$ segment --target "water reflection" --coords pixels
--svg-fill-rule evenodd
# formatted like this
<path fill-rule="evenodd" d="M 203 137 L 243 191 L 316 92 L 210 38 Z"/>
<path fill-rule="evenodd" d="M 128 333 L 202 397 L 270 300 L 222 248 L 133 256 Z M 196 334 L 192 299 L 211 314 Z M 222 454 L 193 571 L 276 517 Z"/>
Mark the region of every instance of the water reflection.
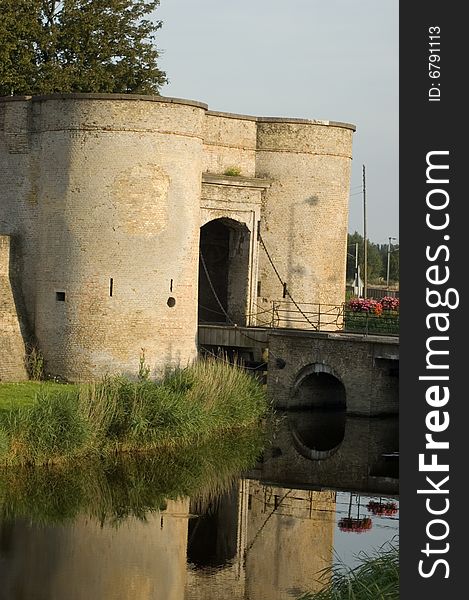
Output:
<path fill-rule="evenodd" d="M 397 533 L 397 499 L 389 494 L 397 493 L 397 479 L 382 466 L 388 460 L 381 455 L 397 451 L 397 429 L 393 420 L 348 419 L 335 426 L 329 415 L 296 413 L 282 419 L 260 461 L 254 464 L 265 441 L 254 435 L 220 440 L 209 447 L 193 448 L 188 451 L 91 464 L 85 469 L 76 468 L 5 471 L 0 479 L 0 599 L 5 600 L 242 600 L 282 600 L 320 589 L 325 582 L 318 582 L 318 572 L 331 565 L 336 551 L 352 564 L 357 551 L 379 546 Z M 330 442 L 337 450 L 328 458 L 313 461 L 298 452 L 292 434 L 293 427 L 302 435 L 302 444 L 315 448 L 328 442 L 320 433 L 327 425 L 331 431 L 344 432 L 340 443 L 332 432 Z M 371 525 L 358 536 L 353 526 L 348 531 L 344 519 L 368 520 Z M 244 478 L 238 472 L 251 467 Z"/>
<path fill-rule="evenodd" d="M 398 418 L 394 416 L 383 418 L 343 417 L 343 413 L 317 410 L 293 412 L 281 414 L 282 424 L 277 431 L 270 448 L 264 454 L 263 461 L 251 472 L 252 476 L 267 481 L 275 481 L 293 487 L 309 487 L 317 489 L 329 488 L 339 490 L 348 490 L 382 494 L 398 494 Z M 328 432 L 331 440 L 327 444 L 327 435 L 322 432 Z M 317 451 L 330 446 L 330 450 Z"/>
<path fill-rule="evenodd" d="M 219 531 L 223 531 L 223 521 L 226 517 L 225 508 L 231 508 L 231 524 L 236 523 L 236 545 L 231 546 L 235 552 L 232 558 L 217 568 L 201 564 L 200 557 L 190 553 L 187 558 L 192 559 L 187 577 L 186 600 L 199 600 L 213 598 L 248 598 L 253 600 L 280 599 L 288 597 L 296 597 L 306 590 L 318 590 L 322 585 L 317 582 L 317 572 L 330 565 L 332 560 L 335 522 L 335 492 L 329 491 L 318 492 L 264 485 L 258 481 L 242 479 L 237 487 L 237 497 L 226 498 L 228 504 L 211 517 L 217 523 Z M 196 530 L 195 536 L 200 535 L 197 546 L 203 547 L 204 537 L 202 530 Z"/>
<path fill-rule="evenodd" d="M 83 515 L 100 523 L 116 526 L 130 516 L 145 520 L 151 512 L 164 510 L 168 500 L 177 500 L 190 496 L 201 499 L 216 497 L 231 485 L 238 477 L 240 472 L 253 465 L 265 442 L 265 433 L 255 430 L 225 437 L 204 445 L 191 447 L 184 450 L 169 450 L 150 455 L 121 454 L 109 459 L 97 460 L 51 468 L 10 468 L 0 471 L 0 521 L 6 521 L 25 518 L 35 523 L 60 523 Z"/>
<path fill-rule="evenodd" d="M 317 409 L 313 411 L 298 411 L 290 412 L 287 417 L 290 430 L 294 445 L 297 451 L 306 458 L 314 460 L 321 460 L 329 457 L 336 452 L 345 437 L 346 415 L 345 409 L 340 410 L 323 410 Z"/>

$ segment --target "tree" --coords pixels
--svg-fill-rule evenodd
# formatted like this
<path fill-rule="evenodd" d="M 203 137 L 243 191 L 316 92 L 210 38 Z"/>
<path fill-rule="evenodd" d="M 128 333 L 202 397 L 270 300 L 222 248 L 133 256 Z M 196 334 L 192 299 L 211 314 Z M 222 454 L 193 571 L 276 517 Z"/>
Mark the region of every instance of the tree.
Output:
<path fill-rule="evenodd" d="M 378 245 L 367 239 L 367 249 L 368 283 L 377 283 L 386 276 L 386 263 L 383 264 L 382 254 Z M 363 238 L 357 231 L 352 234 L 348 234 L 347 263 L 347 280 L 353 280 L 354 276 L 355 262 L 355 244 L 358 243 L 358 260 L 360 267 L 361 278 L 364 276 Z"/>
<path fill-rule="evenodd" d="M 146 17 L 160 5 L 158 0 L 0 0 L 0 95 L 28 95 L 61 92 L 98 92 L 156 94 L 166 81 L 166 74 L 157 67 L 158 51 L 155 45 L 155 35 L 162 25 L 161 21 L 152 22 Z"/>
<path fill-rule="evenodd" d="M 389 261 L 389 278 L 390 282 L 399 282 L 399 246 L 395 244 L 391 244 L 390 248 Z M 384 267 L 382 276 L 386 281 L 387 277 L 388 246 L 388 244 L 380 245 L 380 252 L 382 256 L 383 265 Z"/>

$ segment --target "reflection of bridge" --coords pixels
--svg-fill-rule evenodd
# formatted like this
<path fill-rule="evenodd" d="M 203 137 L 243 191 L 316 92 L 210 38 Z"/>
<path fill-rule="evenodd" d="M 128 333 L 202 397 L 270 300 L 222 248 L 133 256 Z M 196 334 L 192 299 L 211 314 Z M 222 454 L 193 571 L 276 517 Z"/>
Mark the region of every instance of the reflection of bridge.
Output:
<path fill-rule="evenodd" d="M 340 396 L 341 389 L 347 412 L 360 415 L 394 414 L 398 411 L 399 338 L 395 336 L 350 333 L 345 331 L 319 331 L 299 329 L 260 327 L 246 327 L 200 324 L 199 329 L 199 348 L 214 352 L 235 350 L 243 360 L 260 368 L 264 359 L 267 364 L 267 391 L 277 407 L 287 409 L 314 406 L 326 407 L 332 403 L 342 403 Z"/>
<path fill-rule="evenodd" d="M 266 449 L 261 461 L 249 472 L 249 476 L 265 484 L 274 482 L 279 486 L 312 490 L 333 489 L 371 495 L 377 494 L 397 495 L 399 491 L 398 470 L 398 460 L 385 457 L 397 451 L 399 447 L 398 422 L 397 416 L 370 419 L 347 416 L 341 423 L 341 418 L 337 412 L 305 411 L 292 411 L 283 415 L 276 430 L 275 440 L 270 448 Z M 314 459 L 312 453 L 306 453 L 304 449 L 322 446 L 332 448 L 328 455 Z"/>

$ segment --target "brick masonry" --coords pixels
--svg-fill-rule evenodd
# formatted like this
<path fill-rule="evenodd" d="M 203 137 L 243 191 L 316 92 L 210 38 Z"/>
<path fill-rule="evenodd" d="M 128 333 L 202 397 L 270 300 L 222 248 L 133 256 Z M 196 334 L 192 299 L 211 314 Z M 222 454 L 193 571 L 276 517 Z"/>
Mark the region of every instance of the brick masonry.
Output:
<path fill-rule="evenodd" d="M 10 251 L 10 240 L 8 236 L 0 235 L 0 381 L 21 381 L 27 379 L 27 375 L 24 362 L 25 354 L 25 347 L 19 321 L 12 288 L 10 280 L 10 263 L 9 259 Z"/>
<path fill-rule="evenodd" d="M 327 458 L 312 460 L 299 452 L 292 438 L 292 431 L 304 415 L 300 412 L 291 412 L 280 421 L 272 448 L 266 451 L 263 462 L 253 475 L 265 482 L 274 481 L 286 486 L 310 486 L 314 488 L 323 488 L 359 491 L 368 494 L 388 492 L 394 494 L 398 493 L 398 479 L 376 477 L 376 467 L 380 465 L 383 453 L 390 453 L 398 451 L 398 420 L 397 416 L 370 419 L 350 416 L 345 419 L 343 439 Z"/>
<path fill-rule="evenodd" d="M 342 339 L 324 334 L 290 333 L 280 332 L 269 334 L 268 389 L 277 408 L 283 409 L 302 408 L 306 409 L 314 403 L 313 397 L 309 406 L 297 391 L 309 376 L 320 373 L 327 373 L 342 383 L 345 389 L 346 410 L 350 414 L 365 416 L 398 414 L 398 374 L 399 340 L 370 338 Z M 283 368 L 279 368 L 278 359 L 283 359 L 286 363 Z"/>
<path fill-rule="evenodd" d="M 0 98 L 0 233 L 11 236 L 11 262 L 24 304 L 22 318 L 44 353 L 47 372 L 73 380 L 95 377 L 107 372 L 136 373 L 142 349 L 154 375 L 168 365 L 186 365 L 196 357 L 199 237 L 202 224 L 217 218 L 232 219 L 249 230 L 249 255 L 245 302 L 236 301 L 250 314 L 281 297 L 283 290 L 258 246 L 258 226 L 297 302 L 340 303 L 344 297 L 347 212 L 353 126 L 341 123 L 262 118 L 207 111 L 207 106 L 197 102 L 161 97 L 73 94 L 49 96 Z M 240 177 L 230 179 L 223 175 L 230 166 L 240 169 Z M 168 306 L 169 297 L 175 300 L 175 306 Z"/>

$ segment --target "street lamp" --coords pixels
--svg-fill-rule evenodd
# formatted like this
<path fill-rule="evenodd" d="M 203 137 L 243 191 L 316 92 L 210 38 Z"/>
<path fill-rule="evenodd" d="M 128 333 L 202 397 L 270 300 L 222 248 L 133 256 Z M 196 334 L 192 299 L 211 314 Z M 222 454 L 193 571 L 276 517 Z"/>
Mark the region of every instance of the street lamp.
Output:
<path fill-rule="evenodd" d="M 391 245 L 391 241 L 393 240 L 397 241 L 397 238 L 393 237 L 389 237 L 388 240 L 387 264 L 387 283 L 386 288 L 388 293 L 389 292 L 389 288 L 390 268 L 390 263 Z"/>

